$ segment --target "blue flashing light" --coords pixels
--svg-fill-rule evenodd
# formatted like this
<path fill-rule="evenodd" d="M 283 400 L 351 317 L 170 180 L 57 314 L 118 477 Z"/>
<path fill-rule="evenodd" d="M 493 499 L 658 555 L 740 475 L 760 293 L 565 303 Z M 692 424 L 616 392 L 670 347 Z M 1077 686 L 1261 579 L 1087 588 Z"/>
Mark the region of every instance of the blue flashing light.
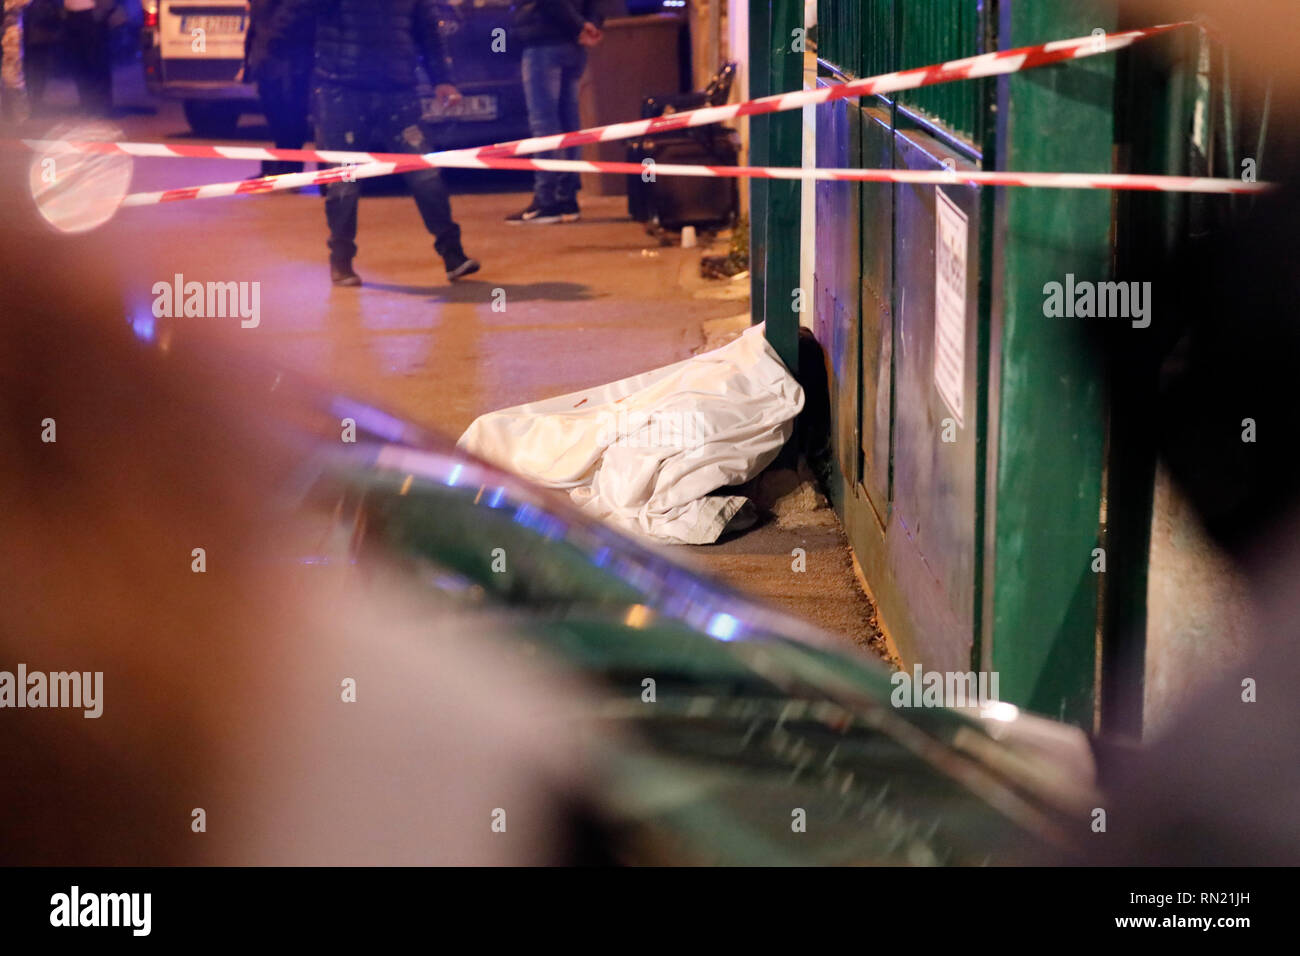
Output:
<path fill-rule="evenodd" d="M 155 342 L 157 333 L 157 321 L 150 310 L 140 310 L 130 318 L 129 323 L 133 333 L 140 341 L 151 344 Z"/>
<path fill-rule="evenodd" d="M 741 623 L 730 614 L 720 613 L 713 616 L 707 626 L 706 630 L 709 635 L 721 641 L 729 641 L 735 639 Z"/>

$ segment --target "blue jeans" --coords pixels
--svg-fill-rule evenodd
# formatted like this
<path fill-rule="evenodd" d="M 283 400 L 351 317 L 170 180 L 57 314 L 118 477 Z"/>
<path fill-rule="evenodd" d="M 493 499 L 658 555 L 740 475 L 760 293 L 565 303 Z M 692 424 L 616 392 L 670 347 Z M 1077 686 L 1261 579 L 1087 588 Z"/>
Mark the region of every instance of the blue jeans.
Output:
<path fill-rule="evenodd" d="M 531 134 L 535 137 L 548 136 L 579 129 L 579 82 L 585 68 L 587 56 L 585 49 L 576 43 L 529 46 L 522 53 L 522 76 Z M 538 171 L 535 175 L 534 198 L 537 205 L 548 206 L 575 201 L 580 185 L 579 173 Z M 537 154 L 538 158 L 565 159 L 580 159 L 580 147 L 574 147 Z"/>

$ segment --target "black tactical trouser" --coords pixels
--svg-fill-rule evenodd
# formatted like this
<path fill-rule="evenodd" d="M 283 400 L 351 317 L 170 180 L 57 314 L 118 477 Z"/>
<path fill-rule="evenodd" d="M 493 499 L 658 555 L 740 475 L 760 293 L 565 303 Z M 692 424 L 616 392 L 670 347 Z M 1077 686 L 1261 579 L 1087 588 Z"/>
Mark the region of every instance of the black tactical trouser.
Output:
<path fill-rule="evenodd" d="M 256 78 L 259 97 L 275 147 L 281 149 L 301 149 L 311 136 L 309 109 L 311 90 L 311 62 L 283 61 L 270 61 L 259 65 Z M 304 164 L 300 162 L 267 160 L 262 163 L 262 174 L 266 176 L 286 173 L 301 172 Z"/>
<path fill-rule="evenodd" d="M 362 90 L 322 83 L 316 89 L 317 134 L 316 148 L 328 150 L 352 150 L 419 154 L 431 151 L 420 126 L 421 106 L 416 90 L 382 91 Z M 459 227 L 452 218 L 448 192 L 437 169 L 427 168 L 404 174 L 427 230 L 435 237 L 435 249 L 445 260 L 463 257 Z M 333 261 L 349 261 L 355 256 L 360 182 L 330 183 L 326 188 L 326 213 L 330 231 L 329 247 Z"/>

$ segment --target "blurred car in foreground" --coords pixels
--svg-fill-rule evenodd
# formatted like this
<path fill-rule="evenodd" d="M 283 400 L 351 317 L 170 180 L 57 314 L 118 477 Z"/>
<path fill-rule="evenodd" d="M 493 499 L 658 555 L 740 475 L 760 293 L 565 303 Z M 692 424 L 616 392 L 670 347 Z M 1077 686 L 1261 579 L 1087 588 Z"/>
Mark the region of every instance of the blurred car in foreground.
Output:
<path fill-rule="evenodd" d="M 327 540 L 347 544 L 342 553 L 312 555 L 311 560 L 358 562 L 372 549 L 401 559 L 413 575 L 452 604 L 473 607 L 498 629 L 517 636 L 519 653 L 550 653 L 604 693 L 597 720 L 643 744 L 616 756 L 615 786 L 604 803 L 621 831 L 636 830 L 635 847 L 656 848 L 657 862 L 817 864 L 887 863 L 968 864 L 1043 861 L 1070 857 L 1074 835 L 1087 833 L 1088 752 L 1082 734 L 1023 715 L 1005 703 L 982 711 L 894 708 L 885 669 L 805 625 L 761 606 L 629 540 L 518 480 L 447 447 L 420 449 L 380 443 L 318 458 L 319 475 L 301 502 L 330 524 Z"/>
<path fill-rule="evenodd" d="M 584 715 L 618 744 L 599 749 L 603 770 L 595 799 L 612 859 L 632 863 L 769 864 L 985 864 L 1074 860 L 1094 803 L 1090 752 L 1083 733 L 997 704 L 981 710 L 893 707 L 888 670 L 835 638 L 758 603 L 585 516 L 564 498 L 466 455 L 450 444 L 369 406 L 298 385 L 285 373 L 239 371 L 241 393 L 262 393 L 304 457 L 295 485 L 274 496 L 280 505 L 309 520 L 320 549 L 300 557 L 304 565 L 360 579 L 400 575 L 481 635 L 508 633 L 510 653 L 550 659 L 596 690 L 595 714 Z M 137 331 L 148 340 L 160 334 L 148 318 Z M 340 441 L 340 422 L 355 432 L 355 441 Z"/>

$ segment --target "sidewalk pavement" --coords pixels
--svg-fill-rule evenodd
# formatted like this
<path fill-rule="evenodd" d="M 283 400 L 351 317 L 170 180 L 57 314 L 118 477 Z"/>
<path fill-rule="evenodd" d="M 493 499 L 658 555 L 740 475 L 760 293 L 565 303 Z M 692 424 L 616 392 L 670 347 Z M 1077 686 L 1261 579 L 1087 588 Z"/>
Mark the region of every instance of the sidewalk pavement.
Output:
<path fill-rule="evenodd" d="M 480 274 L 449 286 L 409 196 L 367 196 L 362 199 L 357 269 L 367 284 L 361 289 L 333 289 L 328 280 L 322 200 L 303 194 L 194 201 L 122 211 L 113 227 L 121 231 L 120 273 L 133 308 L 147 308 L 153 283 L 174 279 L 260 282 L 262 322 L 236 336 L 251 349 L 455 438 L 483 412 L 607 382 L 677 361 L 737 334 L 747 323 L 747 283 L 699 279 L 699 256 L 726 251 L 722 243 L 694 249 L 662 246 L 628 217 L 623 197 L 584 197 L 581 223 L 548 226 L 508 225 L 503 218 L 528 202 L 526 192 L 483 192 L 504 187 L 494 172 L 457 177 L 452 211 L 462 226 L 466 250 L 484 263 Z M 758 527 L 714 546 L 676 549 L 681 559 L 862 645 L 882 647 L 873 607 L 858 584 L 843 532 L 825 502 L 805 488 L 783 503 L 786 514 L 766 517 Z M 137 162 L 134 189 L 149 190 L 241 175 L 240 164 L 144 160 Z"/>

